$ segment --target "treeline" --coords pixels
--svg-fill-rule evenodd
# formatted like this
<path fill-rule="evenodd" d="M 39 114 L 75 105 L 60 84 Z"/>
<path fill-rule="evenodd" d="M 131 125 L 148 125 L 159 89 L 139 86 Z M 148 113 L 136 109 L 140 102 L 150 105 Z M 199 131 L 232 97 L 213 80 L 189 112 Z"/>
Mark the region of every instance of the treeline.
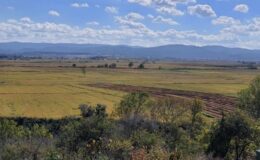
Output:
<path fill-rule="evenodd" d="M 53 120 L 22 118 L 1 118 L 0 123 L 0 157 L 4 160 L 14 160 L 18 159 L 35 160 L 83 160 L 88 159 L 93 160 L 120 159 L 124 160 L 133 159 L 161 160 L 198 159 L 210 159 L 217 158 L 230 160 L 255 159 L 255 152 L 260 146 L 260 81 L 260 77 L 257 77 L 250 85 L 247 89 L 243 90 L 239 93 L 239 100 L 238 109 L 232 113 L 223 113 L 222 119 L 213 121 L 203 114 L 203 102 L 196 98 L 190 102 L 167 98 L 156 100 L 150 97 L 145 93 L 131 93 L 124 96 L 111 115 L 107 114 L 105 105 L 99 104 L 95 106 L 85 104 L 79 105 L 80 117 L 74 118 L 69 117 L 58 120 Z"/>

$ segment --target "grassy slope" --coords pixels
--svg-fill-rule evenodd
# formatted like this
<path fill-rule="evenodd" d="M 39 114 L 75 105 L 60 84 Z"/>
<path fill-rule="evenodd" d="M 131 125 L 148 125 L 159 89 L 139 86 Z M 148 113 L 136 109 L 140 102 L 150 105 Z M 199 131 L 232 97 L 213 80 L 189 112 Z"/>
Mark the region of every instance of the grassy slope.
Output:
<path fill-rule="evenodd" d="M 112 111 L 114 104 L 118 102 L 123 94 L 119 92 L 88 87 L 86 84 L 93 83 L 114 83 L 168 88 L 218 93 L 235 96 L 239 90 L 246 87 L 249 82 L 259 72 L 246 70 L 213 70 L 209 69 L 201 70 L 163 70 L 153 69 L 149 70 L 119 69 L 112 70 L 104 69 L 86 69 L 85 76 L 79 68 L 37 67 L 23 67 L 11 66 L 9 67 L 0 67 L 0 107 L 1 109 L 0 116 L 19 116 L 40 117 L 57 118 L 70 115 L 76 115 L 79 114 L 78 105 L 82 103 L 89 103 L 91 104 L 100 103 L 108 105 L 109 112 Z M 34 65 L 44 65 L 37 63 Z M 156 65 L 166 65 L 162 63 Z"/>

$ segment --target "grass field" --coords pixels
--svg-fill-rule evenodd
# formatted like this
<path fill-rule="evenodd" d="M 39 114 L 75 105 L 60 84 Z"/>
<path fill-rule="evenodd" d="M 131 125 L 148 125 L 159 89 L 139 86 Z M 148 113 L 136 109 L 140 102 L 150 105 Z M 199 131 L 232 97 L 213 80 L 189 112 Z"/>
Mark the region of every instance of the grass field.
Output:
<path fill-rule="evenodd" d="M 260 73 L 258 70 L 250 70 L 242 68 L 222 67 L 223 64 L 216 66 L 216 63 L 209 63 L 213 65 L 202 63 L 183 63 L 159 61 L 145 64 L 148 69 L 141 70 L 135 69 L 127 69 L 128 60 L 124 60 L 96 61 L 54 61 L 40 60 L 22 61 L 0 61 L 0 116 L 17 116 L 36 117 L 57 118 L 79 114 L 78 105 L 83 103 L 96 104 L 96 103 L 107 104 L 109 113 L 113 110 L 113 106 L 118 102 L 124 93 L 116 91 L 91 87 L 86 84 L 103 83 L 125 84 L 139 86 L 158 87 L 174 89 L 198 91 L 209 93 L 218 93 L 232 96 L 236 96 L 237 92 L 247 86 L 251 79 Z M 113 62 L 117 63 L 118 69 L 90 68 L 99 64 L 101 64 Z M 78 67 L 74 68 L 70 66 L 75 62 Z M 87 66 L 84 72 L 80 66 Z M 226 65 L 232 65 L 234 64 L 224 63 Z M 160 65 L 163 69 L 159 70 Z"/>

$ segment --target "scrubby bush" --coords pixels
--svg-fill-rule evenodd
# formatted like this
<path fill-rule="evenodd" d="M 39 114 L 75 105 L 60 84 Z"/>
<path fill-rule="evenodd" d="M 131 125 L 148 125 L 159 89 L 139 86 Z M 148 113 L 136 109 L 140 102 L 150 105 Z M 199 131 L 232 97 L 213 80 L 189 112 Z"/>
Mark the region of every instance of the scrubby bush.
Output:
<path fill-rule="evenodd" d="M 232 113 L 230 114 L 225 117 L 224 116 L 220 122 L 214 127 L 211 133 L 210 142 L 207 152 L 212 153 L 214 157 L 217 157 L 229 159 L 237 159 L 235 160 L 243 159 L 247 159 L 248 155 L 252 154 L 253 151 L 254 153 L 256 148 L 255 148 L 259 138 L 259 132 L 255 123 L 249 116 L 241 112 L 237 111 L 238 112 Z"/>
<path fill-rule="evenodd" d="M 244 110 L 249 113 L 249 114 L 255 118 L 259 119 L 260 117 L 260 75 L 253 80 L 252 81 L 247 89 L 245 89 L 240 92 L 239 93 L 239 107 L 243 110 Z"/>

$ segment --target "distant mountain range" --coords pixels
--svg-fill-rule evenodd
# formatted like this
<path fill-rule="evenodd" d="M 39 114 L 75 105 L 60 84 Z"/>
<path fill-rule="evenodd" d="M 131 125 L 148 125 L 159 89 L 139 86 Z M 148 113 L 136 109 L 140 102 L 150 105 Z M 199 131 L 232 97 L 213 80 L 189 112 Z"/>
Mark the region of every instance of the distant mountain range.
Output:
<path fill-rule="evenodd" d="M 79 44 L 61 43 L 57 44 L 47 43 L 29 43 L 11 42 L 9 43 L 0 43 L 0 54 L 5 55 L 12 55 L 35 56 L 62 57 L 71 56 L 83 56 L 87 57 L 100 56 L 116 57 L 123 58 L 139 58 L 172 59 L 195 60 L 223 60 L 246 61 L 260 61 L 260 50 L 252 50 L 240 48 L 230 48 L 219 46 L 206 46 L 198 47 L 200 46 L 182 45 L 167 45 L 155 47 L 140 47 L 136 46 L 116 45 L 90 44 Z"/>

